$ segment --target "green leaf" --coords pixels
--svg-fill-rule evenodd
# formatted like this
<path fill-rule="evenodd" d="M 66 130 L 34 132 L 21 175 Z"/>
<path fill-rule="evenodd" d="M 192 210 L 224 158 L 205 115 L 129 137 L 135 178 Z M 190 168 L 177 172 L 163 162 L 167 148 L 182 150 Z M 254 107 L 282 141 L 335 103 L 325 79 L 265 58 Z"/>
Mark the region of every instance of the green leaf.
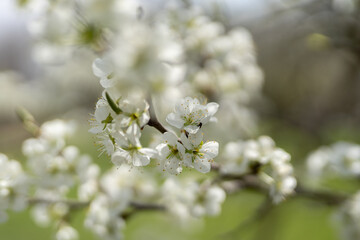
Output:
<path fill-rule="evenodd" d="M 117 114 L 123 113 L 122 112 L 122 111 L 115 103 L 107 92 L 105 94 L 107 102 L 108 100 L 109 105 L 113 111 Z"/>

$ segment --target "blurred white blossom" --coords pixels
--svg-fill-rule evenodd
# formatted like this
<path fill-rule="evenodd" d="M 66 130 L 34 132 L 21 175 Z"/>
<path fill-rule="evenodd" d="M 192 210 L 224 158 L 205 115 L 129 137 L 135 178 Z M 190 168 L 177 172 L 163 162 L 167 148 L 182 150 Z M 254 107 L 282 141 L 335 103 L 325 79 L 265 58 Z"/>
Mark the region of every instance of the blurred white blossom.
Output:
<path fill-rule="evenodd" d="M 285 199 L 285 197 L 293 193 L 296 186 L 297 182 L 294 176 L 294 172 L 293 167 L 290 163 L 291 156 L 288 153 L 281 149 L 276 147 L 274 142 L 270 137 L 264 136 L 260 136 L 257 140 L 253 140 L 233 142 L 229 142 L 225 147 L 223 157 L 223 161 L 220 167 L 220 171 L 225 174 L 238 174 L 242 175 L 249 174 L 257 174 L 262 181 L 269 186 L 269 191 L 272 198 L 275 203 L 279 203 Z"/>
<path fill-rule="evenodd" d="M 340 225 L 341 227 L 341 236 L 346 240 L 358 239 L 360 236 L 360 227 L 359 229 L 360 223 L 360 192 L 357 192 L 341 206 L 336 215 L 336 219 Z"/>
<path fill-rule="evenodd" d="M 186 221 L 193 217 L 202 217 L 206 215 L 218 215 L 220 212 L 222 203 L 224 202 L 226 195 L 223 189 L 216 186 L 209 186 L 206 182 L 201 185 L 191 179 L 181 180 L 173 178 L 168 178 L 163 185 L 162 190 L 163 197 L 163 201 L 166 206 L 170 212 L 178 217 L 180 221 Z"/>
<path fill-rule="evenodd" d="M 5 155 L 0 153 L 0 222 L 3 222 L 7 220 L 7 215 L 6 210 L 9 209 L 17 211 L 23 210 L 27 205 L 27 196 L 29 188 L 28 178 L 22 168 L 21 164 L 15 160 L 11 160 Z"/>
<path fill-rule="evenodd" d="M 331 177 L 335 172 L 338 176 L 349 177 L 355 177 L 360 176 L 360 145 L 354 143 L 344 142 L 337 142 L 330 146 L 325 146 L 321 147 L 317 150 L 313 151 L 307 158 L 307 168 L 310 175 L 315 178 L 319 178 L 323 176 Z"/>

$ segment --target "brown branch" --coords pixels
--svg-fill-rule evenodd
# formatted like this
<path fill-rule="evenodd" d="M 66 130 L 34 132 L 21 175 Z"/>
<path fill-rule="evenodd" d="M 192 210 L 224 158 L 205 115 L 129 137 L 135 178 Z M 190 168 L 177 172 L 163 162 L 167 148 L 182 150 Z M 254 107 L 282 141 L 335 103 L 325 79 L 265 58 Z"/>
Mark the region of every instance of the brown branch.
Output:
<path fill-rule="evenodd" d="M 27 200 L 30 205 L 39 204 L 49 204 L 49 205 L 58 203 L 62 203 L 67 205 L 72 209 L 79 209 L 84 208 L 89 206 L 90 202 L 91 201 L 81 201 L 66 199 L 51 199 L 35 198 L 31 198 Z M 132 210 L 135 211 L 164 211 L 166 210 L 165 206 L 156 204 L 151 204 L 135 202 L 130 202 L 129 206 L 134 209 Z"/>
<path fill-rule="evenodd" d="M 152 210 L 161 211 L 165 211 L 166 209 L 163 205 L 155 204 L 147 204 L 136 202 L 132 202 L 131 201 L 130 206 L 137 210 L 146 210 L 144 211 Z"/>
<path fill-rule="evenodd" d="M 165 206 L 156 204 L 147 204 L 135 202 L 131 202 L 130 205 L 133 209 L 129 211 L 122 213 L 121 216 L 124 220 L 128 220 L 129 218 L 134 216 L 136 214 L 143 211 L 158 211 L 162 212 L 167 210 L 166 209 Z"/>
<path fill-rule="evenodd" d="M 320 202 L 327 205 L 333 206 L 340 205 L 350 197 L 348 195 L 329 191 L 309 189 L 305 187 L 298 183 L 292 198 L 296 198 L 296 197 L 309 199 Z M 244 175 L 222 174 L 218 175 L 215 179 L 213 183 L 221 182 L 226 181 L 233 181 L 236 185 L 236 192 L 243 189 L 247 189 L 254 190 L 259 192 L 264 193 L 268 192 L 266 185 L 261 182 L 258 178 L 256 174 L 249 173 Z"/>
<path fill-rule="evenodd" d="M 148 125 L 151 126 L 155 128 L 162 133 L 168 132 L 167 131 L 161 124 L 157 119 L 156 117 L 152 116 L 151 115 L 150 121 L 149 119 Z"/>
<path fill-rule="evenodd" d="M 167 132 L 166 128 L 159 122 L 156 116 L 152 101 L 151 96 L 150 98 L 149 96 L 148 101 L 150 108 L 149 107 L 150 118 L 149 122 L 147 124 L 155 128 L 162 133 L 163 133 Z"/>
<path fill-rule="evenodd" d="M 295 190 L 295 197 L 297 196 L 319 201 L 328 205 L 338 205 L 342 203 L 347 200 L 349 196 L 343 194 L 331 192 L 330 191 L 316 190 L 308 189 L 298 184 Z"/>
<path fill-rule="evenodd" d="M 30 205 L 39 204 L 47 204 L 49 205 L 58 203 L 62 203 L 68 205 L 70 209 L 80 209 L 89 206 L 90 202 L 88 201 L 81 201 L 66 199 L 51 199 L 35 198 L 31 198 L 27 200 Z"/>

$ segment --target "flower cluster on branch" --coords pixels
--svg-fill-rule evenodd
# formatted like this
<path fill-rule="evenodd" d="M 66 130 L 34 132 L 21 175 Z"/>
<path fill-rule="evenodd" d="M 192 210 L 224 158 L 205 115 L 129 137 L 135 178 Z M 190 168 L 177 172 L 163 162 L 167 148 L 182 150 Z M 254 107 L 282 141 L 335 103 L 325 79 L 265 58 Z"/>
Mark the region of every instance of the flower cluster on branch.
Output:
<path fill-rule="evenodd" d="M 177 2 L 168 5 L 154 17 L 146 16 L 142 7 L 132 0 L 110 1 L 93 0 L 89 1 L 69 1 L 27 0 L 21 1 L 21 7 L 33 15 L 28 24 L 29 29 L 35 40 L 35 56 L 47 67 L 68 61 L 80 51 L 74 45 L 84 47 L 92 57 L 92 70 L 102 88 L 102 95 L 96 103 L 89 130 L 95 137 L 100 153 L 106 155 L 111 163 L 111 168 L 101 171 L 97 161 L 66 142 L 76 131 L 74 123 L 57 119 L 38 126 L 32 116 L 23 109 L 17 113 L 33 137 L 23 141 L 22 152 L 25 157 L 24 166 L 0 153 L 0 221 L 7 221 L 7 210 L 19 211 L 29 207 L 36 223 L 40 225 L 53 225 L 56 230 L 55 236 L 56 240 L 74 240 L 79 238 L 78 232 L 72 225 L 73 214 L 78 210 L 85 212 L 84 226 L 101 239 L 122 239 L 126 223 L 133 214 L 144 211 L 161 211 L 184 223 L 190 220 L 219 215 L 225 199 L 233 193 L 246 189 L 251 189 L 267 196 L 265 206 L 270 207 L 292 197 L 304 197 L 334 206 L 340 206 L 339 217 L 345 225 L 347 239 L 356 239 L 360 236 L 358 228 L 360 222 L 359 193 L 351 197 L 331 192 L 309 189 L 300 184 L 296 177 L 290 154 L 277 146 L 271 137 L 261 136 L 255 139 L 256 117 L 250 103 L 261 97 L 262 73 L 256 61 L 255 49 L 250 33 L 244 28 L 232 28 L 212 19 L 195 6 Z M 319 178 L 333 172 L 345 177 L 358 177 L 360 170 L 360 146 L 348 143 L 337 143 L 329 147 L 323 147 L 311 154 L 307 161 L 310 174 Z"/>

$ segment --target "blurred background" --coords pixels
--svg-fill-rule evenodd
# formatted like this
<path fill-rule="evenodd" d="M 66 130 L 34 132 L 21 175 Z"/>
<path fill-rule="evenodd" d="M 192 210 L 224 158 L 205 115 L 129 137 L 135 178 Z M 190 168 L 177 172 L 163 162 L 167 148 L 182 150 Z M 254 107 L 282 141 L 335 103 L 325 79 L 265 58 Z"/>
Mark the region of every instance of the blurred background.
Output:
<path fill-rule="evenodd" d="M 270 135 L 283 148 L 292 155 L 297 174 L 301 181 L 304 160 L 309 152 L 320 146 L 343 140 L 360 143 L 360 20 L 360 2 L 356 0 L 226 0 L 220 1 L 198 0 L 194 3 L 201 5 L 214 20 L 220 21 L 228 27 L 243 26 L 251 32 L 256 46 L 258 62 L 264 73 L 263 97 L 253 102 L 252 106 L 259 117 L 258 135 Z M 19 159 L 23 158 L 20 152 L 22 141 L 30 136 L 22 127 L 14 112 L 15 106 L 22 106 L 28 109 L 40 123 L 54 118 L 77 119 L 80 127 L 78 136 L 73 143 L 79 145 L 82 151 L 92 153 L 94 160 L 109 168 L 110 164 L 106 157 L 99 158 L 87 129 L 87 121 L 102 90 L 97 78 L 92 74 L 91 65 L 96 55 L 80 47 L 70 59 L 65 57 L 66 52 L 51 54 L 45 51 L 34 57 L 34 40 L 28 31 L 26 22 L 32 17 L 17 8 L 14 0 L 1 0 L 0 5 L 0 152 Z M 222 214 L 215 218 L 207 218 L 200 227 L 191 231 L 185 231 L 168 223 L 166 217 L 156 213 L 147 213 L 136 216 L 129 221 L 125 233 L 126 239 L 260 239 L 272 240 L 303 239 L 331 240 L 340 239 L 333 208 L 303 199 L 292 199 L 274 208 L 255 223 L 247 221 L 257 210 L 264 198 L 260 194 L 244 191 L 229 197 L 224 205 Z M 52 239 L 52 229 L 37 228 L 29 217 L 29 213 L 11 214 L 10 221 L 0 227 L 1 239 L 12 240 L 22 239 L 30 234 L 38 239 Z M 331 181 L 327 187 L 343 192 L 352 193 L 360 187 L 357 181 Z M 154 15 L 163 6 L 165 1 L 157 0 L 139 1 L 148 16 Z M 92 235 L 84 230 L 81 234 L 82 239 L 92 239 Z M 52 64 L 44 67 L 43 60 Z M 77 223 L 82 230 L 80 219 Z"/>

